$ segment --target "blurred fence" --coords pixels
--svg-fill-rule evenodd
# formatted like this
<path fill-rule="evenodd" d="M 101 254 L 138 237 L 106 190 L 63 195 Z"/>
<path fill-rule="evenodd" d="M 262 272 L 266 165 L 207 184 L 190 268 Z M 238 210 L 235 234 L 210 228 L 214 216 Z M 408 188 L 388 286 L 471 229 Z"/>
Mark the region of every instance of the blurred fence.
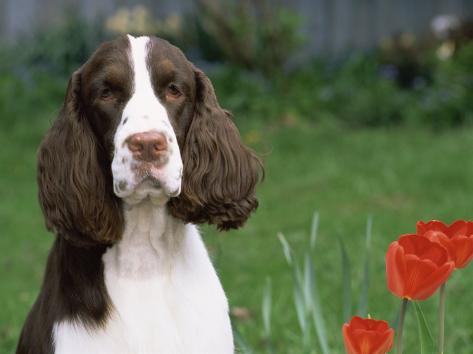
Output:
<path fill-rule="evenodd" d="M 298 12 L 303 18 L 302 32 L 307 36 L 307 54 L 336 54 L 346 50 L 370 48 L 386 37 L 401 32 L 410 32 L 416 34 L 428 33 L 430 23 L 433 17 L 440 14 L 453 14 L 462 17 L 473 17 L 473 0 L 284 0 L 280 0 L 281 4 Z M 64 17 L 68 8 L 89 19 L 93 19 L 99 16 L 108 16 L 121 7 L 141 4 L 150 9 L 155 16 L 163 18 L 172 14 L 196 11 L 196 2 L 168 0 L 100 0 L 0 0 L 0 39 L 14 40 L 22 34 L 31 32 L 40 26 L 47 26 Z"/>

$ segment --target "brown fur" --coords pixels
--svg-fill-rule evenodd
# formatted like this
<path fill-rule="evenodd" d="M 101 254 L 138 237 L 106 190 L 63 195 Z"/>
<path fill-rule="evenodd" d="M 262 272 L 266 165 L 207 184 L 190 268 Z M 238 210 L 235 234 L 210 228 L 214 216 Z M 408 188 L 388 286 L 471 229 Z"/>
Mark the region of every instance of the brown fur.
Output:
<path fill-rule="evenodd" d="M 73 74 L 69 82 L 63 106 L 56 120 L 41 144 L 38 154 L 38 173 L 39 199 L 46 221 L 47 228 L 57 235 L 49 255 L 41 291 L 26 320 L 16 350 L 16 354 L 53 354 L 53 324 L 66 320 L 80 322 L 92 329 L 105 325 L 111 309 L 111 303 L 105 287 L 102 256 L 108 246 L 120 238 L 123 226 L 123 220 L 119 199 L 113 195 L 110 162 L 113 151 L 109 151 L 110 139 L 116 126 L 116 119 L 102 120 L 91 112 L 91 104 L 88 99 L 90 88 L 98 85 L 92 81 L 100 78 L 89 74 L 94 70 L 114 76 L 110 66 L 103 68 L 103 59 L 112 56 L 120 61 L 119 54 L 125 53 L 129 43 L 124 36 L 114 41 L 104 43 L 84 66 Z M 129 70 L 123 59 L 121 76 Z M 128 94 L 127 86 L 124 82 L 124 95 Z M 121 113 L 121 107 L 116 107 L 117 112 Z"/>
<path fill-rule="evenodd" d="M 219 105 L 211 82 L 203 72 L 197 69 L 195 71 L 196 87 L 196 96 L 195 113 L 187 133 L 182 153 L 184 167 L 182 191 L 180 196 L 171 200 L 169 204 L 171 214 L 188 222 L 216 224 L 222 230 L 241 227 L 258 205 L 255 195 L 255 187 L 263 173 L 262 165 L 256 154 L 242 143 L 239 133 L 232 121 L 230 113 L 222 109 Z"/>
<path fill-rule="evenodd" d="M 114 196 L 112 179 L 109 160 L 103 146 L 99 143 L 91 128 L 90 123 L 84 114 L 80 101 L 80 71 L 73 74 L 68 86 L 65 102 L 58 118 L 53 125 L 40 147 L 38 157 L 38 173 L 39 199 L 46 221 L 47 228 L 56 234 L 65 237 L 73 244 L 82 246 L 98 244 L 111 244 L 121 237 L 123 226 L 123 220 L 119 199 Z"/>

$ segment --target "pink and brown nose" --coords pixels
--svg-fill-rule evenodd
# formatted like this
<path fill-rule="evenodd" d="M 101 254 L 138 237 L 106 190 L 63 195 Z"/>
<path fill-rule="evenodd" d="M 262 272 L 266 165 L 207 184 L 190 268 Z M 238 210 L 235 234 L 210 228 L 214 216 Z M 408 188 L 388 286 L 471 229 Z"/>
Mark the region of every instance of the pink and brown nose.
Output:
<path fill-rule="evenodd" d="M 130 136 L 126 139 L 126 143 L 134 158 L 142 161 L 153 162 L 163 157 L 166 153 L 168 146 L 166 137 L 163 133 L 155 132 L 145 132 L 141 133 L 137 133 Z"/>

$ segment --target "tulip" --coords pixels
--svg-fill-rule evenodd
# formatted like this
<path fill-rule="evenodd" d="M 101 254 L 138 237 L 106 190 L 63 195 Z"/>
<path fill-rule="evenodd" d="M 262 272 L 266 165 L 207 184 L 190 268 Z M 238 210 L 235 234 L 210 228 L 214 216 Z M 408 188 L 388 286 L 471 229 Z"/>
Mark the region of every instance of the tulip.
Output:
<path fill-rule="evenodd" d="M 449 259 L 449 255 L 445 248 L 437 243 L 431 241 L 425 237 L 419 237 L 416 235 L 403 235 L 398 240 L 391 243 L 386 254 L 386 264 L 387 284 L 390 291 L 395 295 L 403 299 L 416 300 L 424 300 L 431 296 L 448 278 L 454 269 L 454 262 Z"/>
<path fill-rule="evenodd" d="M 447 225 L 441 221 L 433 220 L 426 223 L 419 221 L 416 228 L 417 235 L 425 237 L 432 241 L 442 245 L 448 252 L 450 258 L 455 264 L 455 268 L 460 269 L 465 267 L 473 258 L 473 223 L 462 220 L 456 221 L 450 225 Z M 443 354 L 444 350 L 445 324 L 446 285 L 444 284 L 440 287 L 439 318 L 438 353 Z"/>
<path fill-rule="evenodd" d="M 404 317 L 408 300 L 424 300 L 431 296 L 442 285 L 440 310 L 439 313 L 440 324 L 439 331 L 439 344 L 440 352 L 443 353 L 443 340 L 444 336 L 443 329 L 445 289 L 444 284 L 454 269 L 455 264 L 446 248 L 436 241 L 431 241 L 431 238 L 440 239 L 446 230 L 438 223 L 438 231 L 431 230 L 431 237 L 420 237 L 416 234 L 404 235 L 400 237 L 397 241 L 391 243 L 386 254 L 386 268 L 388 288 L 395 295 L 403 299 L 398 327 L 398 335 L 396 349 L 397 354 L 402 353 L 402 333 Z M 419 225 L 423 233 L 422 227 L 425 225 Z"/>
<path fill-rule="evenodd" d="M 464 268 L 473 258 L 473 223 L 462 220 L 458 220 L 450 225 L 449 226 L 440 221 L 433 220 L 426 223 L 420 220 L 417 224 L 417 235 L 426 237 L 433 241 L 438 243 L 447 249 L 450 257 L 454 262 L 457 269 Z"/>
<path fill-rule="evenodd" d="M 384 354 L 392 349 L 394 337 L 394 330 L 390 327 L 386 321 L 370 319 L 364 319 L 355 315 L 349 323 L 345 323 L 342 328 L 345 346 L 347 354 Z"/>

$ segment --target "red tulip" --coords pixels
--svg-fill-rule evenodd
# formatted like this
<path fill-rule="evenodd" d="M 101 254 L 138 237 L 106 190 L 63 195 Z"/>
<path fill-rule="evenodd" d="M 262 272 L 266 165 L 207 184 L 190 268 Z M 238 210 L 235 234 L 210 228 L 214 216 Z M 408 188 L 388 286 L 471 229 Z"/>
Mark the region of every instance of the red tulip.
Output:
<path fill-rule="evenodd" d="M 342 328 L 345 346 L 347 354 L 385 354 L 393 347 L 394 331 L 386 321 L 370 319 L 364 319 L 356 316 L 351 319 L 350 323 L 345 323 Z"/>
<path fill-rule="evenodd" d="M 450 257 L 455 263 L 455 268 L 464 268 L 473 258 L 473 223 L 462 220 L 457 221 L 448 226 L 442 222 L 434 220 L 427 223 L 420 221 L 417 224 L 417 235 L 426 237 L 433 241 L 438 243 L 447 249 Z"/>
<path fill-rule="evenodd" d="M 424 300 L 431 296 L 437 289 L 441 285 L 447 280 L 454 268 L 454 262 L 450 260 L 447 250 L 442 246 L 435 242 L 430 241 L 427 237 L 420 237 L 416 235 L 403 235 L 398 240 L 391 243 L 386 254 L 386 264 L 387 284 L 389 289 L 394 295 L 411 300 Z"/>

